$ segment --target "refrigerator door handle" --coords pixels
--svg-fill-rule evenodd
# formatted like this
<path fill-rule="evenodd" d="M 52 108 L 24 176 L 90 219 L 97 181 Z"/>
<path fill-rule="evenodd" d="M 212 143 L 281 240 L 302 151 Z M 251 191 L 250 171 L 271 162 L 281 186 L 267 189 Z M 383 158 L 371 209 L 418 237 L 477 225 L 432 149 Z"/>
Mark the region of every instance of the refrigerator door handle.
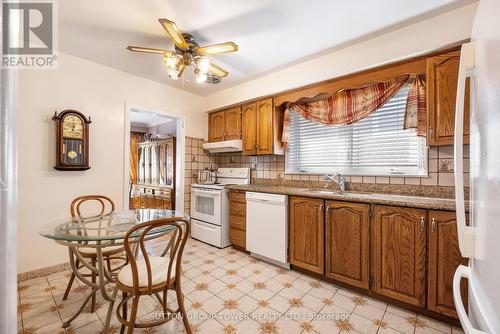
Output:
<path fill-rule="evenodd" d="M 470 267 L 462 265 L 459 265 L 454 275 L 453 282 L 453 293 L 457 314 L 465 334 L 488 334 L 473 327 L 467 314 L 462 300 L 460 285 L 462 278 L 466 278 L 470 279 L 471 271 Z"/>
<path fill-rule="evenodd" d="M 455 111 L 454 161 L 455 200 L 456 206 L 457 226 L 459 246 L 462 256 L 469 258 L 473 258 L 474 238 L 474 233 L 473 228 L 466 225 L 463 172 L 463 147 L 464 105 L 466 80 L 469 77 L 471 81 L 469 86 L 473 87 L 474 57 L 474 42 L 462 44 L 458 77 L 456 106 Z M 474 106 L 473 99 L 473 89 L 471 89 L 471 110 Z"/>

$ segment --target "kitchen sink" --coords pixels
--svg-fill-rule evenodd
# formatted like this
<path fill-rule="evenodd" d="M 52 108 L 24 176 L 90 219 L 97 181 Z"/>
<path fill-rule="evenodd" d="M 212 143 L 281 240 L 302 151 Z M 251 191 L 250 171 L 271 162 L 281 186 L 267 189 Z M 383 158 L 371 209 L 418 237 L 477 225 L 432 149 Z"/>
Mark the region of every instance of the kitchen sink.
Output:
<path fill-rule="evenodd" d="M 373 195 L 369 193 L 365 193 L 347 192 L 341 192 L 337 190 L 316 189 L 315 189 L 306 189 L 305 192 L 307 192 L 319 194 L 326 194 L 345 195 L 365 196 L 370 196 Z"/>
<path fill-rule="evenodd" d="M 304 191 L 309 192 L 323 194 L 341 194 L 341 192 L 332 190 L 316 189 L 307 189 Z"/>

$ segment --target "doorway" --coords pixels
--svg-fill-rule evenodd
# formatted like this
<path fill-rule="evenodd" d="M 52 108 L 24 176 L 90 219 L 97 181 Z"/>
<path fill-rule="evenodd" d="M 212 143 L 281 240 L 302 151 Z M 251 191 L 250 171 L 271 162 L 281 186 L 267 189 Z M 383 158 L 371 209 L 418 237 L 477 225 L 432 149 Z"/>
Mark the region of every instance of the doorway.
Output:
<path fill-rule="evenodd" d="M 124 192 L 123 207 L 133 209 L 142 208 L 178 210 L 182 212 L 184 208 L 184 144 L 185 140 L 184 125 L 184 118 L 168 112 L 153 110 L 144 107 L 128 105 L 125 109 L 125 127 Z"/>

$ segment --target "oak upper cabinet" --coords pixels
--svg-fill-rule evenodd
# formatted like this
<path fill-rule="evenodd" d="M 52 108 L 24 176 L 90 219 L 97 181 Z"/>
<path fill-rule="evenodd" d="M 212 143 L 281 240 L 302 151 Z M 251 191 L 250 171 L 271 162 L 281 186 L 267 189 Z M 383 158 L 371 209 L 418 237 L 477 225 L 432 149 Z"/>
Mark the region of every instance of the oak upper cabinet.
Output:
<path fill-rule="evenodd" d="M 428 309 L 448 316 L 457 318 L 453 295 L 453 277 L 457 267 L 461 264 L 466 264 L 467 260 L 461 256 L 458 244 L 458 240 L 456 224 L 456 216 L 455 212 L 440 211 L 429 211 L 429 257 L 428 280 Z M 462 281 L 462 295 L 464 298 L 467 294 L 467 288 L 466 281 Z M 464 304 L 467 305 L 466 299 Z"/>
<path fill-rule="evenodd" d="M 257 135 L 257 108 L 256 103 L 253 103 L 242 106 L 242 155 L 256 155 Z"/>
<path fill-rule="evenodd" d="M 283 112 L 275 110 L 272 99 L 271 98 L 244 105 L 242 108 L 243 155 L 285 154 L 281 142 L 281 135 Z"/>
<path fill-rule="evenodd" d="M 241 107 L 235 107 L 230 109 L 226 110 L 225 115 L 225 140 L 241 139 L 242 135 L 241 122 Z"/>
<path fill-rule="evenodd" d="M 373 207 L 374 215 L 372 223 L 372 256 L 371 267 L 373 283 L 372 288 L 375 293 L 425 308 L 426 301 L 425 297 L 426 287 L 425 281 L 426 275 L 426 234 L 425 227 L 426 211 L 418 209 L 376 205 Z"/>
<path fill-rule="evenodd" d="M 225 137 L 225 123 L 226 125 L 225 116 L 225 111 L 217 111 L 219 112 L 210 113 L 209 116 L 209 142 L 223 141 Z"/>
<path fill-rule="evenodd" d="M 455 107 L 457 91 L 458 73 L 460 58 L 460 50 L 455 51 L 431 57 L 427 59 L 427 97 L 428 119 L 428 144 L 432 146 L 443 145 L 452 145 L 454 142 L 454 132 Z M 469 81 L 466 82 L 465 92 L 464 139 L 464 143 L 469 143 L 469 130 L 470 88 Z"/>
<path fill-rule="evenodd" d="M 241 107 L 235 107 L 230 109 L 214 112 L 209 114 L 209 120 L 208 124 L 209 128 L 209 142 L 214 142 L 228 140 L 241 139 Z"/>
<path fill-rule="evenodd" d="M 369 213 L 370 208 L 369 204 L 331 201 L 326 201 L 325 220 L 325 236 L 326 240 L 325 275 L 328 277 L 347 284 L 365 289 L 369 289 L 369 226 L 370 222 Z"/>
<path fill-rule="evenodd" d="M 256 114 L 257 125 L 256 129 L 257 131 L 256 136 L 257 140 L 256 153 L 259 154 L 273 154 L 273 111 L 274 111 L 272 99 L 268 99 L 261 101 L 257 102 L 256 109 L 257 109 Z"/>
<path fill-rule="evenodd" d="M 295 197 L 290 197 L 289 202 L 289 262 L 293 265 L 320 274 L 324 274 L 324 214 L 323 199 Z"/>

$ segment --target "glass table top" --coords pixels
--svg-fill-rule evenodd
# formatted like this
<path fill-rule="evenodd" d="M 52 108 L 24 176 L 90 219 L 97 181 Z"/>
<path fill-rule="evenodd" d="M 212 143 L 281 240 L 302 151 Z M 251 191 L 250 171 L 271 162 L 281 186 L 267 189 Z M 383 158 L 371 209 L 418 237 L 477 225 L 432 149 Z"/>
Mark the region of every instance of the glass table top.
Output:
<path fill-rule="evenodd" d="M 124 239 L 125 235 L 130 228 L 136 225 L 155 219 L 176 217 L 190 219 L 187 215 L 182 212 L 170 210 L 144 209 L 139 209 L 135 210 L 127 210 L 106 215 L 82 219 L 80 218 L 70 218 L 65 220 L 53 222 L 43 226 L 39 232 L 42 236 L 52 239 L 63 241 L 81 241 L 98 242 Z M 166 233 L 174 228 L 171 226 L 163 226 L 152 230 L 147 234 L 152 235 L 162 233 Z M 141 230 L 137 230 L 132 237 L 141 235 Z"/>

